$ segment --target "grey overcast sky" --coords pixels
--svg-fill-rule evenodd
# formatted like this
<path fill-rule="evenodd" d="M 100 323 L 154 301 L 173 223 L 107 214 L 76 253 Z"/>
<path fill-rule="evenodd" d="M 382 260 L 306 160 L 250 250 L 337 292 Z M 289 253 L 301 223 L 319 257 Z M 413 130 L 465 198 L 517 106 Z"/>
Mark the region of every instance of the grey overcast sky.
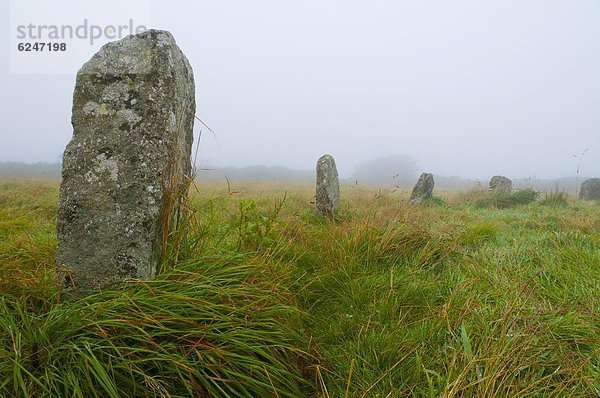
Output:
<path fill-rule="evenodd" d="M 385 155 L 407 155 L 416 159 L 421 169 L 444 175 L 483 178 L 496 174 L 544 178 L 574 175 L 578 164 L 573 155 L 591 147 L 583 162 L 581 175 L 600 176 L 600 0 L 291 0 L 157 1 L 151 2 L 151 28 L 170 30 L 195 70 L 198 115 L 216 131 L 216 138 L 203 131 L 199 162 L 216 166 L 264 164 L 309 170 L 324 152 L 334 155 L 342 176 L 350 176 L 355 165 Z M 11 75 L 9 57 L 9 1 L 0 0 L 0 61 L 0 161 L 58 161 L 71 135 L 70 113 L 76 69 L 69 74 Z M 91 45 L 89 55 L 76 63 L 81 66 L 99 47 Z"/>

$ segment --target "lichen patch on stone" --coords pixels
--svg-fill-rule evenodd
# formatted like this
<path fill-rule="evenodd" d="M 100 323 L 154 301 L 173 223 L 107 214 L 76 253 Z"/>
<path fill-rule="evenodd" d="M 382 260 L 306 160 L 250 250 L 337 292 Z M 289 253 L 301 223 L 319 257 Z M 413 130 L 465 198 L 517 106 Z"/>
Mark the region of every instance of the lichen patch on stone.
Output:
<path fill-rule="evenodd" d="M 118 164 L 114 158 L 107 158 L 106 154 L 99 154 L 96 158 L 98 164 L 96 168 L 97 174 L 103 173 L 107 173 L 110 179 L 116 182 L 118 178 L 118 173 L 119 169 Z"/>
<path fill-rule="evenodd" d="M 89 101 L 84 105 L 83 110 L 84 114 L 89 115 L 97 115 L 100 107 L 98 103 L 94 101 Z"/>
<path fill-rule="evenodd" d="M 117 116 L 127 123 L 131 126 L 135 125 L 136 124 L 142 120 L 142 117 L 137 114 L 134 110 L 130 109 L 122 109 L 117 112 Z"/>
<path fill-rule="evenodd" d="M 109 85 L 103 90 L 101 100 L 102 98 L 102 102 L 108 102 L 106 103 L 116 104 L 127 101 L 129 98 L 129 86 L 121 81 L 119 81 Z"/>

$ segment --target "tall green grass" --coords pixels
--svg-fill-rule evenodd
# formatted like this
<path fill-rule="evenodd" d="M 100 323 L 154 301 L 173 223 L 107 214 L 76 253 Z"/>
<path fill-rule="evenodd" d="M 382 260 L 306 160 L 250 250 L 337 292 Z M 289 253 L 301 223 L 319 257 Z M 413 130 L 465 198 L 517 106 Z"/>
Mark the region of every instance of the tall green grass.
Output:
<path fill-rule="evenodd" d="M 13 397 L 125 397 L 187 397 L 191 396 L 234 397 L 272 396 L 287 397 L 301 396 L 307 385 L 300 374 L 307 356 L 301 349 L 305 343 L 297 328 L 299 311 L 286 304 L 282 296 L 263 275 L 264 269 L 242 253 L 208 250 L 200 244 L 202 236 L 193 212 L 189 212 L 169 238 L 161 274 L 149 281 L 130 281 L 111 287 L 100 293 L 82 298 L 64 296 L 56 287 L 53 258 L 55 241 L 39 241 L 28 232 L 39 228 L 39 221 L 32 217 L 40 207 L 27 184 L 12 184 L 3 191 L 3 211 L 14 218 L 1 224 L 3 234 L 0 269 L 3 296 L 0 300 L 0 396 Z M 28 283 L 28 279 L 42 264 L 42 276 Z M 51 212 L 46 213 L 47 219 L 53 221 L 54 203 Z M 54 233 L 51 222 L 41 224 Z"/>
<path fill-rule="evenodd" d="M 530 204 L 534 202 L 540 193 L 530 188 L 525 188 L 511 193 L 507 193 L 502 191 L 493 192 L 480 198 L 475 201 L 475 206 L 482 208 L 496 208 L 503 209 Z"/>
<path fill-rule="evenodd" d="M 179 264 L 176 269 L 149 281 L 133 281 L 98 294 L 72 301 L 53 295 L 43 300 L 5 295 L 0 302 L 0 396 L 51 397 L 62 396 L 77 397 L 100 396 L 104 397 L 165 396 L 179 397 L 200 396 L 244 397 L 263 396 L 297 397 L 301 395 L 302 380 L 299 368 L 303 354 L 298 348 L 299 337 L 292 327 L 297 310 L 279 303 L 270 294 L 269 287 L 250 281 L 255 277 L 256 269 L 232 259 L 198 257 Z"/>
<path fill-rule="evenodd" d="M 311 186 L 266 184 L 200 185 L 188 204 L 189 215 L 169 237 L 160 276 L 150 281 L 131 281 L 85 299 L 66 299 L 53 289 L 53 220 L 57 193 L 53 184 L 12 182 L 0 187 L 0 288 L 3 294 L 0 307 L 0 396 L 148 396 L 279 397 L 597 397 L 600 391 L 600 215 L 596 203 L 573 202 L 564 207 L 560 198 L 538 200 L 532 193 L 520 194 L 507 206 L 477 203 L 489 194 L 446 193 L 432 205 L 406 206 L 407 193 L 342 186 L 343 210 L 333 219 L 314 215 Z"/>
<path fill-rule="evenodd" d="M 563 207 L 568 205 L 568 195 L 566 191 L 557 189 L 549 192 L 545 193 L 543 200 L 541 202 L 542 204 L 553 207 Z"/>

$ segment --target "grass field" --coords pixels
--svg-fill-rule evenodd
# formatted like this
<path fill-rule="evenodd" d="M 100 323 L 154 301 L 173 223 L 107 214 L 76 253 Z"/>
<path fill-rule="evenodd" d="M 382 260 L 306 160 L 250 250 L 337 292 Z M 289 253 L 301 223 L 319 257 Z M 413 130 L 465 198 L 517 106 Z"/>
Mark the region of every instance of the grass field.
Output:
<path fill-rule="evenodd" d="M 333 220 L 314 215 L 313 186 L 257 183 L 197 184 L 180 228 L 170 238 L 170 246 L 158 277 L 150 281 L 130 281 L 84 299 L 67 299 L 55 288 L 54 261 L 56 238 L 54 225 L 58 195 L 58 181 L 0 181 L 0 397 L 193 397 L 600 397 L 600 203 L 576 201 L 559 192 L 534 197 L 526 193 L 509 198 L 492 198 L 484 192 L 444 192 L 424 206 L 406 206 L 408 193 L 353 185 L 342 186 L 342 209 Z"/>

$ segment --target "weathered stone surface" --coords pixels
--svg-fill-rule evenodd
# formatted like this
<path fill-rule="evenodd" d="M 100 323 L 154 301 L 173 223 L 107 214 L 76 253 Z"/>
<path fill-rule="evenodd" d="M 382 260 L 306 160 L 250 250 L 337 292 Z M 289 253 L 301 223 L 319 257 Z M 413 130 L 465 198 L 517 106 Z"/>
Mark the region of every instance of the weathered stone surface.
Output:
<path fill-rule="evenodd" d="M 57 224 L 58 234 L 57 262 L 65 287 L 78 289 L 83 292 L 98 289 L 107 284 L 126 278 L 145 278 L 154 274 L 163 248 L 163 239 L 176 219 L 177 208 L 187 185 L 191 170 L 190 160 L 195 110 L 194 82 L 192 68 L 169 32 L 152 30 L 104 45 L 78 72 L 74 91 L 72 115 L 73 136 L 64 153 Z"/>
<path fill-rule="evenodd" d="M 331 214 L 339 210 L 340 200 L 339 182 L 337 170 L 334 158 L 329 154 L 324 155 L 318 160 L 316 168 L 316 208 L 319 213 L 324 214 Z"/>
<path fill-rule="evenodd" d="M 431 198 L 434 187 L 434 179 L 432 174 L 428 173 L 422 173 L 419 179 L 415 185 L 408 203 L 413 204 L 418 204 L 426 200 Z"/>
<path fill-rule="evenodd" d="M 489 182 L 489 191 L 494 193 L 498 193 L 509 194 L 512 192 L 512 182 L 509 178 L 502 176 L 498 175 L 492 177 Z"/>
<path fill-rule="evenodd" d="M 585 200 L 600 200 L 600 178 L 592 178 L 588 179 L 581 184 L 579 195 L 579 198 Z"/>

